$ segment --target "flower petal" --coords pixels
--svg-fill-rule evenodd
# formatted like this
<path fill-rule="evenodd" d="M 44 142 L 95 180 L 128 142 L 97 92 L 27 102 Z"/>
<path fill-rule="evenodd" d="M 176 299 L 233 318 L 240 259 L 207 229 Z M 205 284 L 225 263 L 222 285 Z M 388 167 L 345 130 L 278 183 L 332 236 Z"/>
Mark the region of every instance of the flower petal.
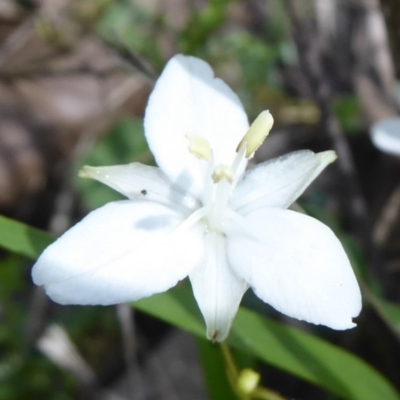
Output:
<path fill-rule="evenodd" d="M 187 136 L 189 134 L 204 138 L 208 141 L 213 152 L 215 164 L 231 165 L 236 153 L 236 149 L 240 141 L 248 129 L 248 120 L 238 96 L 221 80 L 215 77 L 211 68 L 206 62 L 193 57 L 178 55 L 169 60 L 150 97 L 145 116 L 145 133 L 152 152 L 158 164 L 171 181 L 188 190 L 195 196 L 203 193 L 204 174 L 209 173 L 206 161 L 196 158 L 189 150 Z"/>
<path fill-rule="evenodd" d="M 162 205 L 149 202 L 120 201 L 111 203 L 91 213 L 83 220 L 68 231 L 52 245 L 47 248 L 34 266 L 32 273 L 34 283 L 45 287 L 47 294 L 55 301 L 62 304 L 112 304 L 136 300 L 168 289 L 184 278 L 199 261 L 203 253 L 202 235 L 199 226 L 193 226 L 189 229 L 172 231 L 182 220 L 181 216 Z"/>
<path fill-rule="evenodd" d="M 248 214 L 245 218 L 245 223 L 254 236 L 235 226 L 228 234 L 228 259 L 234 271 L 252 287 L 256 295 L 279 311 L 289 316 L 316 324 L 321 324 L 338 330 L 347 329 L 355 326 L 351 319 L 358 315 L 361 309 L 361 297 L 359 288 L 351 266 L 340 242 L 329 228 L 315 219 L 289 210 L 271 209 L 261 209 Z"/>
<path fill-rule="evenodd" d="M 400 117 L 395 117 L 380 121 L 372 126 L 371 131 L 371 138 L 373 143 L 378 149 L 382 151 L 396 156 L 400 155 Z"/>
<path fill-rule="evenodd" d="M 207 326 L 207 337 L 209 340 L 222 342 L 228 335 L 233 319 L 236 314 L 242 297 L 248 286 L 243 280 L 238 278 L 228 265 L 226 255 L 226 238 L 220 234 L 214 233 L 210 233 L 205 236 L 206 254 L 203 260 L 189 275 L 195 297 Z"/>
<path fill-rule="evenodd" d="M 328 165 L 336 159 L 336 154 L 332 151 L 328 151 L 316 154 L 308 150 L 300 150 L 268 161 L 258 165 L 247 171 L 233 193 L 231 199 L 232 207 L 243 215 L 261 207 L 266 207 L 287 208 L 300 196 L 309 185 L 323 170 Z"/>
<path fill-rule="evenodd" d="M 96 167 L 85 166 L 80 172 L 80 177 L 91 178 L 97 180 L 121 193 L 130 199 L 136 200 L 140 199 L 154 201 L 176 209 L 182 209 L 182 212 L 193 210 L 201 206 L 199 201 L 185 192 L 183 189 L 172 185 L 168 179 L 159 168 L 145 165 L 138 163 L 130 163 L 132 164 L 114 166 Z"/>

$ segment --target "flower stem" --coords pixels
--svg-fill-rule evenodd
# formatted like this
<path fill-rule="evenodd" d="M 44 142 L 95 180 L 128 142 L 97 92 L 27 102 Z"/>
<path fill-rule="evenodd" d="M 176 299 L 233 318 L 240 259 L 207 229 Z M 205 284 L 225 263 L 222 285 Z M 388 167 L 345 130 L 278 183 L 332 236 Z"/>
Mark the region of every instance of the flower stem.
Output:
<path fill-rule="evenodd" d="M 245 393 L 241 391 L 238 384 L 241 376 L 241 372 L 238 368 L 231 351 L 228 345 L 223 341 L 220 345 L 222 354 L 226 367 L 226 371 L 229 382 L 234 392 L 240 400 L 287 400 L 278 393 L 270 389 L 264 387 L 258 386 L 256 387 L 250 392 Z M 246 370 L 241 371 L 245 372 Z"/>
<path fill-rule="evenodd" d="M 239 376 L 239 371 L 235 362 L 231 351 L 229 347 L 225 342 L 221 342 L 220 345 L 221 350 L 223 358 L 224 358 L 228 380 L 235 394 L 239 397 L 240 397 L 240 395 L 237 388 L 237 384 Z"/>
<path fill-rule="evenodd" d="M 278 393 L 270 389 L 268 389 L 264 387 L 257 387 L 252 394 L 252 399 L 257 400 L 255 399 L 262 400 L 287 400 Z"/>

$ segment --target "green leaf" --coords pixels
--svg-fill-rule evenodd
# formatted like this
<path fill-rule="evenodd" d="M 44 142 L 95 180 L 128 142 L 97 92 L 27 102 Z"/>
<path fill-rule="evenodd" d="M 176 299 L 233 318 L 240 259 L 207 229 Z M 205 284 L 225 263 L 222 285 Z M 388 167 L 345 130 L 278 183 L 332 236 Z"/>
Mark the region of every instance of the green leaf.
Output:
<path fill-rule="evenodd" d="M 157 29 L 163 18 L 149 12 L 148 8 L 130 1 L 115 1 L 98 22 L 97 27 L 97 32 L 109 42 L 113 44 L 117 47 L 123 46 L 124 50 L 133 52 L 139 54 L 142 59 L 146 60 L 161 69 L 165 62 L 155 39 L 155 35 L 159 34 Z"/>
<path fill-rule="evenodd" d="M 337 118 L 343 130 L 348 134 L 353 134 L 362 133 L 362 124 L 360 116 L 361 112 L 361 108 L 359 98 L 354 95 L 347 95 L 337 99 L 334 103 L 334 110 Z"/>
<path fill-rule="evenodd" d="M 248 310 L 241 308 L 236 316 L 228 342 L 233 347 L 256 356 L 265 362 L 327 390 L 343 398 L 353 400 L 374 400 L 378 399 L 393 400 L 399 400 L 400 396 L 386 379 L 361 359 L 321 339 L 268 319 Z M 189 288 L 185 287 L 178 287 L 166 293 L 156 295 L 133 304 L 136 308 L 199 336 L 204 337 L 205 327 Z"/>
<path fill-rule="evenodd" d="M 234 393 L 228 381 L 224 360 L 219 347 L 204 339 L 198 339 L 197 342 L 200 358 L 203 368 L 203 372 L 210 400 L 233 400 L 237 398 Z"/>
<path fill-rule="evenodd" d="M 242 309 L 236 318 L 233 331 L 232 345 L 242 347 L 255 354 L 266 362 L 299 377 L 324 388 L 341 397 L 352 400 L 399 399 L 399 395 L 387 380 L 364 361 L 352 354 L 321 339 L 262 317 L 250 311 Z"/>
<path fill-rule="evenodd" d="M 400 400 L 400 396 L 386 379 L 361 359 L 321 339 L 268 319 L 248 310 L 241 308 L 234 322 L 228 342 L 234 348 L 257 357 L 267 363 L 321 387 L 343 398 L 353 400 Z M 136 302 L 135 307 L 140 310 L 192 333 L 204 339 L 205 326 L 190 289 L 184 285 L 164 293 Z M 35 259 L 53 240 L 51 235 L 0 215 L 0 246 L 13 252 Z M 391 318 L 395 319 L 399 317 L 398 308 L 392 304 L 385 303 L 386 309 Z"/>
<path fill-rule="evenodd" d="M 383 310 L 386 316 L 396 330 L 398 334 L 399 336 L 400 334 L 400 305 L 396 303 L 391 302 L 382 300 L 378 300 L 380 306 Z"/>
<path fill-rule="evenodd" d="M 0 247 L 1 247 L 14 253 L 19 254 L 32 259 L 36 259 L 41 252 L 50 244 L 54 241 L 54 238 L 49 234 L 43 231 L 30 227 L 27 225 L 0 215 Z"/>
<path fill-rule="evenodd" d="M 369 287 L 364 284 L 362 286 L 363 295 L 388 327 L 391 330 L 398 340 L 400 340 L 400 305 L 396 303 L 385 300 L 379 297 L 369 289 Z"/>

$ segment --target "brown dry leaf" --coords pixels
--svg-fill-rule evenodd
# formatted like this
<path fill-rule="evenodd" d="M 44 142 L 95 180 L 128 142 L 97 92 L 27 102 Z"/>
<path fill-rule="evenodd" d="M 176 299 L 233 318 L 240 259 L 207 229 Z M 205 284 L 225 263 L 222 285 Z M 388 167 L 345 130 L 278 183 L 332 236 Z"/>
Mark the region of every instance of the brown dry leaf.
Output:
<path fill-rule="evenodd" d="M 109 130 L 118 117 L 125 115 L 142 115 L 152 84 L 143 76 L 126 70 L 116 55 L 95 37 L 82 33 L 75 23 L 68 20 L 67 2 L 61 0 L 41 1 L 40 18 L 44 16 L 66 35 L 72 44 L 70 49 L 61 49 L 39 34 L 35 21 L 39 15 L 29 16 L 10 28 L 0 45 L 0 207 L 9 208 L 22 201 L 27 201 L 43 188 L 51 171 L 57 170 L 55 166 L 72 157 L 77 142 L 82 135 L 89 135 L 95 137 Z"/>

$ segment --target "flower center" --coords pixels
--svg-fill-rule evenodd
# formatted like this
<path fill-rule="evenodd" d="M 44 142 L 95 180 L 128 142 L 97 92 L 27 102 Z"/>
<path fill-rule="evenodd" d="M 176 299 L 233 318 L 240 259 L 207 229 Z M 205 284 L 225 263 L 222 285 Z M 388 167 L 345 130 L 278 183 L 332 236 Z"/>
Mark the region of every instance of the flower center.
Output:
<path fill-rule="evenodd" d="M 247 162 L 254 154 L 269 133 L 273 123 L 273 119 L 269 111 L 263 111 L 255 120 L 237 147 L 237 153 L 233 161 L 231 166 L 215 163 L 212 148 L 207 139 L 196 135 L 188 134 L 189 150 L 193 155 L 202 160 L 207 162 L 207 170 L 204 201 L 203 207 L 195 212 L 189 219 L 194 218 L 197 220 L 203 219 L 208 231 L 222 233 L 227 215 L 229 198 L 232 192 L 239 180 L 246 166 Z"/>

